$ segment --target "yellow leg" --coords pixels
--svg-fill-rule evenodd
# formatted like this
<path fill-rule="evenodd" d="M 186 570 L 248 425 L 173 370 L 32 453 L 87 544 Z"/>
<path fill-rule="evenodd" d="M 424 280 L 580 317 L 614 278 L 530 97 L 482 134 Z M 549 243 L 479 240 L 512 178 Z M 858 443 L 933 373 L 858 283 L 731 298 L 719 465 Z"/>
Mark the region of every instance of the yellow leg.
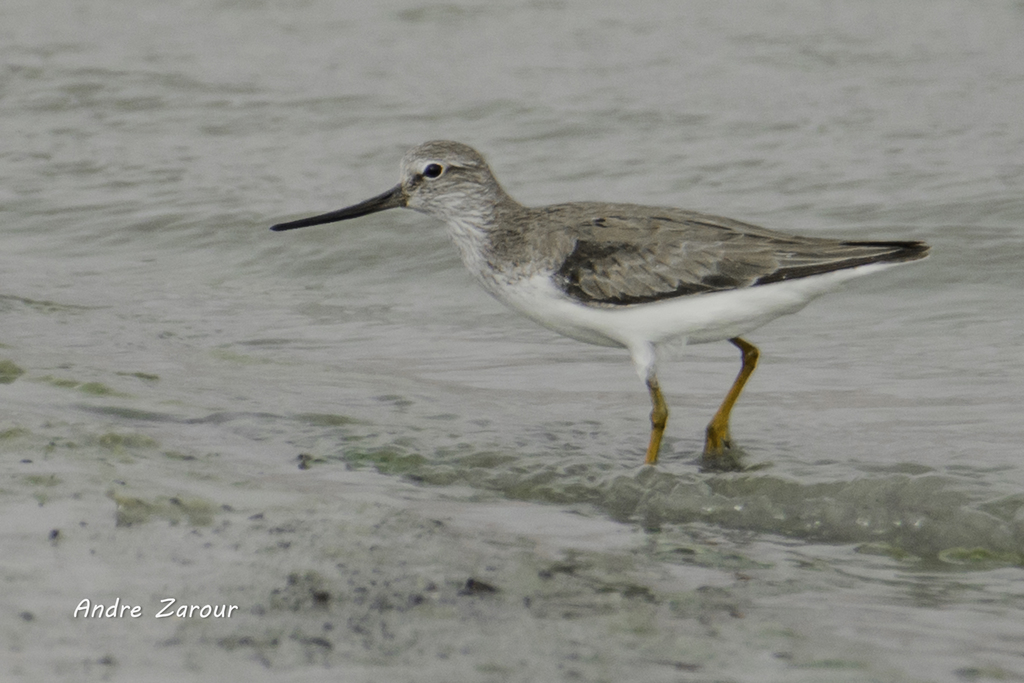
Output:
<path fill-rule="evenodd" d="M 737 336 L 728 340 L 742 351 L 742 367 L 729 391 L 711 421 L 707 426 L 705 447 L 703 456 L 705 460 L 713 460 L 722 456 L 725 450 L 731 446 L 731 440 L 729 430 L 729 417 L 732 409 L 745 384 L 755 368 L 759 357 L 759 352 L 756 347 Z"/>
<path fill-rule="evenodd" d="M 649 445 L 646 453 L 645 464 L 652 465 L 656 464 L 662 438 L 668 418 L 668 410 L 656 378 L 652 374 L 647 382 L 653 408 L 650 416 L 651 422 L 651 433 Z"/>

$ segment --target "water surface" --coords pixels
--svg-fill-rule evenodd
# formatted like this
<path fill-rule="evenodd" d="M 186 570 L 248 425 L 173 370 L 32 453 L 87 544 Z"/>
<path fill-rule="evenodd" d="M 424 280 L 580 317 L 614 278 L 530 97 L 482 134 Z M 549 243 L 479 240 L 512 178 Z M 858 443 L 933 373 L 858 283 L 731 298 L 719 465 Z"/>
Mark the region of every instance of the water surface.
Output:
<path fill-rule="evenodd" d="M 656 2 L 629 12 L 611 3 L 346 4 L 312 2 L 96 3 L 55 14 L 39 3 L 7 2 L 0 11 L 0 208 L 0 344 L 3 660 L 7 678 L 30 680 L 349 680 L 950 681 L 1024 678 L 1024 469 L 1021 465 L 1024 220 L 1024 10 L 1015 4 L 786 2 L 762 6 Z M 672 412 L 659 467 L 642 468 L 649 404 L 625 352 L 566 341 L 511 315 L 476 287 L 433 220 L 405 211 L 286 234 L 269 233 L 269 224 L 350 204 L 393 186 L 403 151 L 431 138 L 455 138 L 482 150 L 507 190 L 525 204 L 596 199 L 684 206 L 804 234 L 929 241 L 932 258 L 858 283 L 750 335 L 763 359 L 734 413 L 733 432 L 753 469 L 723 476 L 698 471 L 703 428 L 739 366 L 729 344 L 697 346 L 659 372 Z M 231 619 L 154 618 L 167 596 L 186 604 L 239 605 Z M 72 615 L 82 599 L 108 604 L 142 605 L 143 618 L 85 620 Z"/>

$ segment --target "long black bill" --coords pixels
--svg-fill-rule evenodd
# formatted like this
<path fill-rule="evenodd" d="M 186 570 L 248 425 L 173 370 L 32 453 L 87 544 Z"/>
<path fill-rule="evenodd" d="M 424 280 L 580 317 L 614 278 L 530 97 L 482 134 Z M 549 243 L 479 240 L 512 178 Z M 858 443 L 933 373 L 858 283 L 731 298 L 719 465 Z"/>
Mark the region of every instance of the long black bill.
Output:
<path fill-rule="evenodd" d="M 323 224 L 354 218 L 389 209 L 405 207 L 406 202 L 401 183 L 386 192 L 367 200 L 352 206 L 331 212 L 290 222 L 282 223 L 272 226 L 271 231 L 283 231 Z"/>

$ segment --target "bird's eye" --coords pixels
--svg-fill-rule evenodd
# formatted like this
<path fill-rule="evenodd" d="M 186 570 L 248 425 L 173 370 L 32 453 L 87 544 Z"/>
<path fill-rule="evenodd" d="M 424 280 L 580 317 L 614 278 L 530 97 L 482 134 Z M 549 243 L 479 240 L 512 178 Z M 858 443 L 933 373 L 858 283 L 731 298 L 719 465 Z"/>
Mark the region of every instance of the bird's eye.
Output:
<path fill-rule="evenodd" d="M 444 171 L 444 167 L 436 163 L 429 163 L 423 170 L 422 175 L 427 178 L 432 179 L 441 176 Z"/>

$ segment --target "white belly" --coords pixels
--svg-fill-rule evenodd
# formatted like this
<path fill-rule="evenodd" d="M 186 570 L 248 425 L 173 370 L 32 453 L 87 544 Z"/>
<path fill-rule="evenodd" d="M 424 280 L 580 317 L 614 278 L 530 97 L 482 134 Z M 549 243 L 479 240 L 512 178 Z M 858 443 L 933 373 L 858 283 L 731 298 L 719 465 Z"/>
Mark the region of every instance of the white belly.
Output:
<path fill-rule="evenodd" d="M 838 287 L 848 280 L 875 272 L 897 264 L 875 264 L 743 289 L 682 296 L 649 303 L 610 307 L 586 306 L 570 299 L 544 276 L 538 275 L 523 279 L 492 292 L 500 300 L 538 323 L 563 335 L 591 344 L 636 348 L 640 346 L 670 344 L 674 346 L 721 341 L 745 334 L 783 315 L 798 311 L 813 299 Z"/>

